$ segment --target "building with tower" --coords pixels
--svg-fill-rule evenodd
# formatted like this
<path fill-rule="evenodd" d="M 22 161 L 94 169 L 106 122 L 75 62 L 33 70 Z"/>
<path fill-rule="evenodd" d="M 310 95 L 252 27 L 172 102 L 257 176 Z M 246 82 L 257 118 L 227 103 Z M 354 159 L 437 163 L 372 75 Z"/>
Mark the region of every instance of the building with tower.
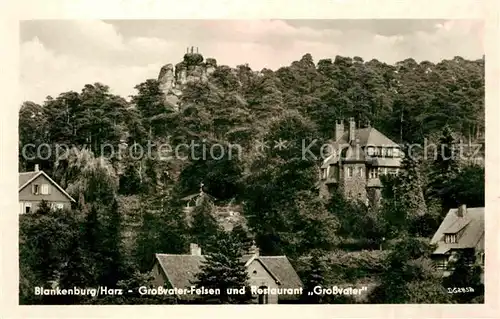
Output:
<path fill-rule="evenodd" d="M 359 200 L 366 203 L 376 204 L 380 201 L 382 183 L 379 176 L 387 174 L 397 174 L 401 167 L 401 147 L 370 125 L 363 128 L 358 128 L 354 119 L 350 118 L 347 124 L 347 131 L 343 121 L 336 121 L 334 138 L 330 143 L 330 154 L 323 162 L 320 173 L 318 186 L 320 196 L 327 199 L 335 189 L 340 190 L 346 198 L 353 200 Z"/>

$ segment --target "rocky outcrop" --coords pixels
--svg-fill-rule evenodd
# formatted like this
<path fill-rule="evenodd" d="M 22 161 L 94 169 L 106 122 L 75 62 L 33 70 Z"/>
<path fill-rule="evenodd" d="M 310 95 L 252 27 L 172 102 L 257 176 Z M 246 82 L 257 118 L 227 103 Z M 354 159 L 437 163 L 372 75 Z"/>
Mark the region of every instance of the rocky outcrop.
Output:
<path fill-rule="evenodd" d="M 174 87 L 174 83 L 175 79 L 174 74 L 174 68 L 172 64 L 167 64 L 161 68 L 158 78 L 158 80 L 160 83 L 160 87 L 162 91 L 166 93 Z"/>
<path fill-rule="evenodd" d="M 189 82 L 200 81 L 204 82 L 208 80 L 209 75 L 213 73 L 217 66 L 216 60 L 208 57 L 204 63 L 204 57 L 198 51 L 194 52 L 194 48 L 192 46 L 190 51 L 189 47 L 181 62 L 177 63 L 174 68 L 173 64 L 167 64 L 161 68 L 158 78 L 160 84 L 160 88 L 165 95 L 167 104 L 178 110 L 179 108 L 179 102 L 183 87 Z"/>

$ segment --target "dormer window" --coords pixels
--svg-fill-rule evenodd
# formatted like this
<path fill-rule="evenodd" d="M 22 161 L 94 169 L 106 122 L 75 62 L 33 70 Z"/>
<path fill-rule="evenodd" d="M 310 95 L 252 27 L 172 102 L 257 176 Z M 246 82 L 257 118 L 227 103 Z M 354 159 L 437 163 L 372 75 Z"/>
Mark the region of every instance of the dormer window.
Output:
<path fill-rule="evenodd" d="M 445 234 L 445 243 L 449 243 L 449 244 L 453 243 L 457 243 L 457 238 L 456 234 Z"/>
<path fill-rule="evenodd" d="M 368 156 L 373 156 L 375 152 L 374 147 L 371 147 L 371 146 L 367 148 L 367 152 Z"/>

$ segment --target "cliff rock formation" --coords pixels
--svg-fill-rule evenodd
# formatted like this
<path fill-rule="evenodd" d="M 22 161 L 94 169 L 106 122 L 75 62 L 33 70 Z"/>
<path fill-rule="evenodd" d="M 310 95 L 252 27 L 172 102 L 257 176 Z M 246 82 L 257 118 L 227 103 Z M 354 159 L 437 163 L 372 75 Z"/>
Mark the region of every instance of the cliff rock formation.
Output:
<path fill-rule="evenodd" d="M 174 69 L 173 64 L 166 64 L 161 69 L 158 78 L 160 84 L 160 88 L 165 95 L 166 103 L 176 110 L 180 108 L 179 102 L 183 87 L 189 82 L 200 81 L 204 82 L 208 80 L 208 76 L 215 71 L 217 64 L 216 60 L 212 58 L 208 58 L 204 62 L 204 57 L 199 53 L 197 47 L 195 52 L 192 46 L 185 54 L 182 61 L 176 64 Z"/>

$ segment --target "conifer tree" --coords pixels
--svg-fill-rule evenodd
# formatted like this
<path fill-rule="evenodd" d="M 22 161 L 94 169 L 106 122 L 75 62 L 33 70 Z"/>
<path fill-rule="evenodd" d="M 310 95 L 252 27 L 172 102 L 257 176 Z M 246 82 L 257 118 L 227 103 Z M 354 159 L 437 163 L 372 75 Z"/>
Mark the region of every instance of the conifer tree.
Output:
<path fill-rule="evenodd" d="M 241 249 L 243 253 L 247 253 L 251 249 L 253 242 L 252 238 L 251 237 L 248 232 L 241 223 L 238 223 L 231 231 L 231 235 L 240 245 Z"/>
<path fill-rule="evenodd" d="M 323 263 L 320 258 L 320 256 L 317 252 L 313 252 L 310 261 L 309 266 L 305 274 L 304 287 L 303 294 L 301 297 L 301 302 L 308 304 L 318 304 L 323 302 L 324 296 L 319 295 L 314 293 L 314 288 L 318 286 L 323 286 L 325 283 L 325 277 L 324 279 L 325 271 L 325 267 Z"/>
<path fill-rule="evenodd" d="M 417 158 L 418 154 L 411 154 L 408 152 L 403 159 L 401 172 L 396 178 L 385 178 L 382 205 L 383 215 L 387 224 L 387 230 L 389 238 L 394 238 L 409 231 L 413 231 L 418 232 L 417 236 L 422 236 L 421 232 L 423 226 L 417 224 L 426 218 L 423 217 L 427 214 L 427 208 L 423 194 L 421 177 L 419 169 L 419 162 Z"/>
<path fill-rule="evenodd" d="M 195 242 L 206 250 L 210 250 L 215 243 L 217 235 L 222 231 L 220 226 L 215 218 L 213 214 L 213 208 L 211 203 L 208 198 L 202 196 L 200 202 L 193 210 L 192 214 L 192 218 L 190 230 L 191 236 Z"/>
<path fill-rule="evenodd" d="M 457 206 L 457 203 L 453 195 L 453 182 L 460 170 L 459 159 L 452 130 L 447 124 L 442 130 L 437 149 L 437 153 L 433 162 L 432 169 L 430 176 L 429 195 L 439 199 L 443 208 L 443 211 L 447 211 L 452 208 Z"/>
<path fill-rule="evenodd" d="M 402 162 L 402 171 L 397 189 L 397 194 L 408 213 L 408 217 L 412 218 L 425 215 L 427 213 L 427 209 L 423 195 L 421 175 L 419 169 L 419 161 L 416 154 L 408 154 L 404 158 Z"/>
<path fill-rule="evenodd" d="M 205 259 L 202 264 L 193 284 L 198 287 L 203 287 L 207 289 L 219 289 L 221 294 L 215 295 L 207 295 L 201 296 L 199 301 L 203 303 L 230 304 L 239 304 L 251 302 L 252 298 L 250 290 L 248 286 L 248 275 L 241 249 L 240 244 L 228 234 L 224 232 L 220 232 L 216 238 L 216 243 L 213 247 L 213 251 L 205 255 Z M 246 293 L 229 292 L 228 289 L 234 289 L 239 290 L 243 288 Z"/>
<path fill-rule="evenodd" d="M 136 240 L 135 239 L 134 255 L 139 271 L 149 271 L 154 259 L 155 253 L 166 253 L 158 249 L 159 244 L 158 219 L 152 212 L 145 210 L 142 213 L 142 222 L 140 227 L 138 230 Z"/>
<path fill-rule="evenodd" d="M 104 233 L 102 245 L 103 249 L 101 253 L 103 258 L 102 270 L 101 275 L 100 282 L 110 287 L 114 287 L 118 281 L 122 278 L 124 270 L 124 264 L 122 230 L 122 217 L 118 207 L 118 203 L 115 199 L 112 203 L 110 209 L 105 214 L 103 222 Z"/>

